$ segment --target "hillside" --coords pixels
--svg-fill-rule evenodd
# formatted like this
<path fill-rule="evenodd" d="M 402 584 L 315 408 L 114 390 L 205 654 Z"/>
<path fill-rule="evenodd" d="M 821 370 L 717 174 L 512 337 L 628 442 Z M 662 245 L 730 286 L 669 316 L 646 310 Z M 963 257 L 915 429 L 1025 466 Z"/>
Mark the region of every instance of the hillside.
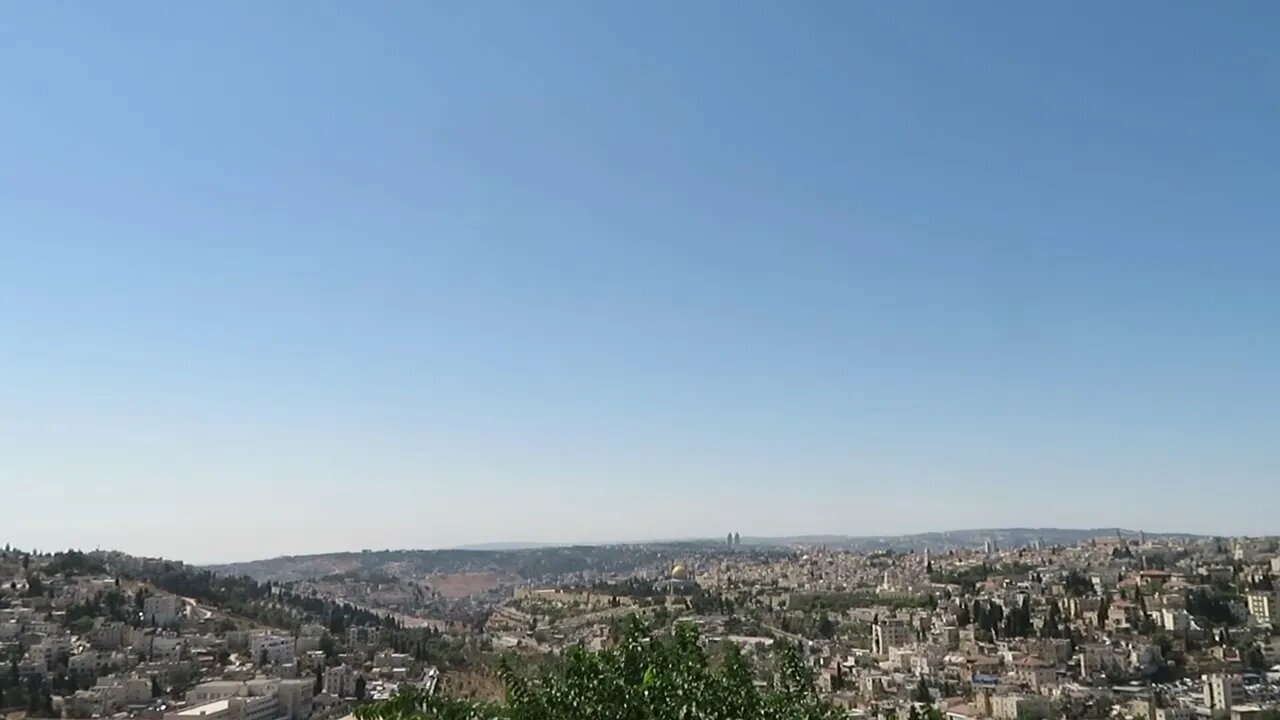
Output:
<path fill-rule="evenodd" d="M 254 561 L 210 566 L 206 568 L 220 574 L 246 575 L 260 581 L 287 581 L 320 578 L 335 575 L 388 575 L 401 578 L 422 578 L 426 576 L 492 573 L 532 582 L 579 573 L 601 574 L 634 572 L 645 569 L 660 571 L 668 568 L 673 561 L 708 551 L 709 543 L 657 543 L 637 545 L 560 546 L 507 550 L 384 550 L 281 557 Z"/>

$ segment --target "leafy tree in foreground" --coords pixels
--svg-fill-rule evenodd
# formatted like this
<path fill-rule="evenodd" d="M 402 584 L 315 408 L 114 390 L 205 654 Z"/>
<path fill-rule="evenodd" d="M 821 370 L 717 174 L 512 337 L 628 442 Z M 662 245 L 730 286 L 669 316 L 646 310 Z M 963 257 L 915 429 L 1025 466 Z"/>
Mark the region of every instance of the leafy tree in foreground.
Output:
<path fill-rule="evenodd" d="M 355 711 L 360 720 L 608 720 L 833 720 L 843 715 L 815 695 L 812 677 L 793 647 L 777 644 L 779 669 L 772 689 L 756 688 L 749 663 L 733 651 L 718 668 L 712 668 L 699 644 L 696 629 L 680 624 L 670 640 L 655 639 L 638 619 L 631 617 L 618 645 L 596 654 L 577 647 L 566 652 L 560 668 L 532 681 L 518 676 L 505 660 L 500 670 L 507 692 L 506 704 L 491 704 L 428 696 L 418 692 L 402 693 L 389 700 L 365 705 Z"/>

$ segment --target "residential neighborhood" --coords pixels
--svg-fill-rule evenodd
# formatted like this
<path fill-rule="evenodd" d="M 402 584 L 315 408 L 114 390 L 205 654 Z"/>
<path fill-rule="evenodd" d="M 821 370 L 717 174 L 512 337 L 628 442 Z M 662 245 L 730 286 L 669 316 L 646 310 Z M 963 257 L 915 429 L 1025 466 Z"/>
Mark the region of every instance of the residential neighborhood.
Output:
<path fill-rule="evenodd" d="M 1219 538 L 1122 532 L 1089 536 L 1069 545 L 1034 539 L 1007 545 L 995 536 L 976 543 L 871 550 L 823 545 L 744 545 L 731 534 L 722 542 L 443 555 L 424 552 L 401 576 L 386 570 L 387 554 L 355 554 L 360 566 L 340 578 L 278 581 L 219 574 L 173 561 L 74 551 L 46 554 L 6 549 L 0 561 L 5 590 L 0 611 L 0 648 L 9 659 L 0 706 L 10 717 L 289 720 L 343 718 L 362 703 L 391 697 L 403 690 L 476 698 L 502 697 L 493 674 L 499 660 L 531 668 L 546 666 L 571 648 L 606 649 L 616 643 L 626 623 L 638 621 L 660 635 L 693 629 L 709 657 L 738 652 L 753 661 L 758 682 L 769 684 L 779 648 L 794 648 L 810 671 L 815 690 L 850 717 L 881 719 L 1010 720 L 1274 720 L 1280 707 L 1280 614 L 1276 614 L 1280 548 L 1275 538 Z M 438 589 L 496 574 L 504 579 L 467 595 L 443 598 Z M 539 567 L 524 578 L 504 567 Z"/>

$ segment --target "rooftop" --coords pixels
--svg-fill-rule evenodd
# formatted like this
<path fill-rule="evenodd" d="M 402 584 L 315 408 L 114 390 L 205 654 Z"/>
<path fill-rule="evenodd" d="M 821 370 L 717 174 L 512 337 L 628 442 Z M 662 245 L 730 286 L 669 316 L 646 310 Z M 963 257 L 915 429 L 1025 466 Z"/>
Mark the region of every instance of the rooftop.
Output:
<path fill-rule="evenodd" d="M 229 707 L 230 699 L 221 699 L 184 709 L 178 712 L 177 715 L 182 716 L 197 716 L 214 714 L 226 711 Z"/>

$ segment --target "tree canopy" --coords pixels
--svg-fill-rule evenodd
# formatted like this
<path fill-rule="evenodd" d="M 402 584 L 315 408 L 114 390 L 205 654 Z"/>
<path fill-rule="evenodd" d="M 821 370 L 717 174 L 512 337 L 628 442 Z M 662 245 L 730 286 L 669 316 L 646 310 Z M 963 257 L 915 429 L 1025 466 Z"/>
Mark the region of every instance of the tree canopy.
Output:
<path fill-rule="evenodd" d="M 687 624 L 678 625 L 669 639 L 656 639 L 634 615 L 614 648 L 592 653 L 580 647 L 568 650 L 558 667 L 536 678 L 523 678 L 505 659 L 499 671 L 506 687 L 506 703 L 491 704 L 404 692 L 391 699 L 361 706 L 355 713 L 360 720 L 624 720 L 832 720 L 843 717 L 837 709 L 816 696 L 810 672 L 793 646 L 777 643 L 777 670 L 773 681 L 766 689 L 755 686 L 751 665 L 734 650 L 713 666 L 700 645 L 697 630 Z"/>

